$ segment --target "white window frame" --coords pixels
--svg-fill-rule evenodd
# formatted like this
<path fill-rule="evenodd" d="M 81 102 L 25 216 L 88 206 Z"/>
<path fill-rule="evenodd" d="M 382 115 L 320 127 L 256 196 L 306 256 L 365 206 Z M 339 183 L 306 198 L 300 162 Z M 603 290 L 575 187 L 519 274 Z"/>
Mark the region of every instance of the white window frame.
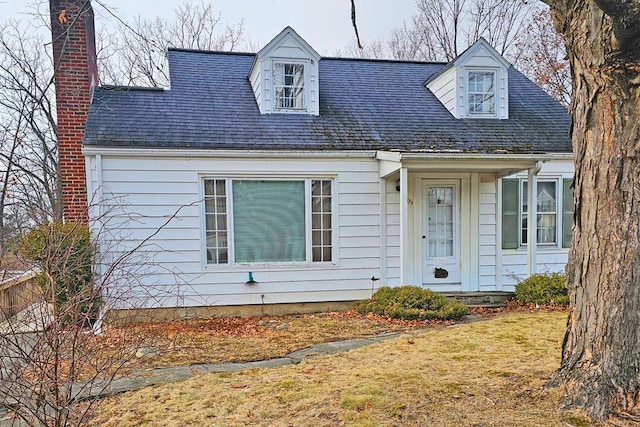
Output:
<path fill-rule="evenodd" d="M 201 175 L 199 186 L 201 201 L 201 263 L 207 269 L 223 269 L 237 267 L 249 267 L 257 269 L 273 267 L 287 267 L 334 266 L 338 265 L 338 238 L 337 227 L 338 223 L 337 200 L 337 177 L 323 175 L 301 176 L 272 176 L 268 177 L 239 175 L 230 176 L 210 175 Z M 233 186 L 234 180 L 245 181 L 295 181 L 304 182 L 305 226 L 305 261 L 254 262 L 246 262 L 240 263 L 235 261 Z M 228 248 L 227 263 L 209 263 L 207 257 L 207 239 L 206 210 L 204 199 L 205 180 L 224 180 L 227 203 L 227 242 Z M 331 261 L 313 261 L 312 234 L 312 181 L 331 181 Z"/>
<path fill-rule="evenodd" d="M 562 214 L 562 202 L 561 197 L 559 200 L 560 190 L 559 186 L 563 179 L 545 177 L 541 177 L 536 180 L 537 184 L 544 183 L 555 183 L 555 200 L 556 204 L 555 215 L 555 242 L 544 243 L 542 242 L 537 242 L 537 246 L 542 247 L 557 248 L 561 248 L 562 244 L 561 240 Z M 518 243 L 520 247 L 526 247 L 527 243 L 522 241 L 523 229 L 522 225 L 525 214 L 524 209 L 524 204 L 527 200 L 528 194 L 524 190 L 524 184 L 529 181 L 525 178 L 520 178 L 518 184 L 519 203 L 518 214 Z M 527 211 L 527 230 L 530 225 L 529 216 Z M 544 214 L 550 214 L 550 212 L 543 212 L 537 211 L 537 215 Z M 537 193 L 535 199 L 537 204 Z M 537 228 L 537 217 L 535 222 Z"/>
<path fill-rule="evenodd" d="M 275 113 L 308 113 L 309 107 L 309 78 L 308 74 L 310 69 L 309 65 L 309 61 L 283 58 L 276 58 L 271 61 L 271 75 L 272 111 Z M 303 65 L 303 108 L 281 108 L 277 106 L 275 70 L 277 64 L 288 65 Z"/>
<path fill-rule="evenodd" d="M 498 102 L 498 79 L 499 69 L 495 68 L 465 68 L 465 86 L 464 88 L 466 96 L 466 104 L 465 106 L 468 117 L 475 118 L 493 118 L 498 116 L 498 111 L 499 107 Z M 491 73 L 493 76 L 493 97 L 494 109 L 493 113 L 489 112 L 477 112 L 471 111 L 470 105 L 471 95 L 483 94 L 479 92 L 470 92 L 470 73 Z"/>

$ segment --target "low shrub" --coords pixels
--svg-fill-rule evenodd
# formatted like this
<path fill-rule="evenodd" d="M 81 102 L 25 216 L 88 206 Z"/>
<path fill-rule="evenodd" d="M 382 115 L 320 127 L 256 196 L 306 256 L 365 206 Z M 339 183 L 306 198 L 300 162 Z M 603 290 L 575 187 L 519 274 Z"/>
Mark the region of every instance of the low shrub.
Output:
<path fill-rule="evenodd" d="M 518 301 L 526 303 L 534 303 L 540 305 L 552 304 L 561 305 L 569 305 L 569 299 L 564 275 L 557 273 L 549 274 L 535 274 L 517 284 L 515 290 Z"/>
<path fill-rule="evenodd" d="M 382 287 L 377 290 L 371 299 L 360 301 L 355 304 L 355 310 L 362 314 L 369 313 L 407 320 L 426 320 L 430 319 L 447 320 L 459 319 L 468 313 L 468 307 L 464 304 L 449 299 L 430 290 L 414 286 L 404 286 L 400 287 Z"/>

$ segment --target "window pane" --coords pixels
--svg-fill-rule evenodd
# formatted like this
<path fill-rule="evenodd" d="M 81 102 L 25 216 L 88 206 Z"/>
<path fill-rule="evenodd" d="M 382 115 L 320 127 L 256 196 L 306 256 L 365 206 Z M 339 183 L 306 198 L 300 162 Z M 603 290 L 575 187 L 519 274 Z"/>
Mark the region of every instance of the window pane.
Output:
<path fill-rule="evenodd" d="M 491 71 L 470 71 L 468 74 L 468 109 L 470 114 L 495 114 L 495 73 Z"/>
<path fill-rule="evenodd" d="M 305 261 L 305 232 L 304 181 L 233 181 L 233 203 L 235 258 L 237 262 L 270 262 Z"/>
<path fill-rule="evenodd" d="M 556 214 L 538 214 L 537 237 L 538 243 L 555 243 L 556 239 Z"/>
<path fill-rule="evenodd" d="M 294 64 L 274 63 L 274 75 L 273 79 L 275 96 L 274 105 L 276 109 L 304 109 L 304 64 Z"/>
<path fill-rule="evenodd" d="M 312 216 L 312 229 L 316 230 L 322 228 L 322 216 L 323 215 L 314 213 Z"/>
<path fill-rule="evenodd" d="M 215 195 L 215 180 L 206 180 L 205 183 L 205 196 L 210 196 Z"/>
<path fill-rule="evenodd" d="M 312 180 L 312 191 L 314 195 L 312 197 L 312 226 L 313 230 L 312 237 L 312 244 L 313 248 L 312 255 L 313 262 L 324 262 L 331 261 L 332 236 L 331 207 L 331 180 Z"/>
<path fill-rule="evenodd" d="M 536 206 L 537 211 L 536 228 L 536 236 L 538 244 L 552 244 L 556 243 L 556 238 L 557 216 L 556 211 L 557 207 L 556 196 L 556 181 L 538 181 L 536 185 L 537 189 Z M 522 182 L 522 197 L 521 232 L 521 242 L 523 245 L 528 242 L 527 211 L 528 186 L 526 181 Z"/>
<path fill-rule="evenodd" d="M 214 230 L 216 229 L 215 220 L 215 216 L 211 215 L 206 215 L 205 222 L 206 220 L 206 230 Z"/>
<path fill-rule="evenodd" d="M 330 196 L 324 196 L 323 199 L 322 207 L 322 211 L 326 213 L 330 213 L 331 211 L 331 200 Z"/>
<path fill-rule="evenodd" d="M 322 228 L 325 229 L 330 229 L 331 227 L 331 215 L 329 214 L 326 214 L 322 215 Z"/>
<path fill-rule="evenodd" d="M 323 251 L 322 260 L 326 262 L 330 261 L 332 260 L 331 255 L 331 249 L 332 248 L 324 246 L 326 247 L 323 247 Z"/>
<path fill-rule="evenodd" d="M 204 181 L 204 192 L 206 243 L 206 257 L 208 263 L 219 264 L 228 264 L 227 247 L 228 249 L 227 236 L 226 197 L 226 181 L 223 179 L 209 179 Z"/>
<path fill-rule="evenodd" d="M 453 256 L 454 252 L 453 240 L 454 234 L 454 187 L 428 187 L 427 192 L 427 221 L 428 257 L 446 257 Z"/>
<path fill-rule="evenodd" d="M 537 208 L 538 212 L 556 212 L 556 195 L 555 182 L 537 182 Z"/>
<path fill-rule="evenodd" d="M 227 230 L 227 226 L 226 215 L 220 214 L 218 216 L 217 214 L 216 220 L 217 228 L 220 230 Z"/>
<path fill-rule="evenodd" d="M 331 194 L 331 181 L 329 180 L 323 180 L 322 183 L 322 192 L 324 196 L 330 196 Z"/>

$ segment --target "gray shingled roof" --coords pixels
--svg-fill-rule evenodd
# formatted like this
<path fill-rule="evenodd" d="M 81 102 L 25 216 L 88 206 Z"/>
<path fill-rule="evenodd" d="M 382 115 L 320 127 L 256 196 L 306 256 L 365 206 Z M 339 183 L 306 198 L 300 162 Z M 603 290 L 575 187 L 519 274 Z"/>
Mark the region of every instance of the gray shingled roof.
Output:
<path fill-rule="evenodd" d="M 464 152 L 503 153 L 570 152 L 569 117 L 565 109 L 514 68 L 509 69 L 509 120 L 455 119 L 423 84 L 428 78 L 443 68 L 446 64 L 352 59 L 324 58 L 319 63 L 320 116 L 281 114 L 261 115 L 247 77 L 254 58 L 253 54 L 206 52 L 171 49 L 169 53 L 171 90 L 102 87 L 95 92 L 86 127 L 84 144 L 94 146 L 126 147 L 232 149 L 350 150 L 354 149 L 408 151 L 460 150 Z"/>

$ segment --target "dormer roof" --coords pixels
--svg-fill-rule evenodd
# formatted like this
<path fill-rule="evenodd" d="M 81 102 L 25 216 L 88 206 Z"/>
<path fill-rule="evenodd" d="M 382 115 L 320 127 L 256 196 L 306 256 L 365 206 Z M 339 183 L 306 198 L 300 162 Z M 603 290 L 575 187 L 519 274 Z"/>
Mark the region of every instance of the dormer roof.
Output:
<path fill-rule="evenodd" d="M 277 35 L 261 49 L 256 54 L 256 59 L 253 64 L 252 69 L 255 64 L 257 59 L 272 55 L 275 50 L 284 46 L 295 49 L 299 49 L 300 53 L 292 53 L 292 56 L 296 56 L 312 58 L 319 62 L 321 57 L 291 26 L 287 26 Z"/>
<path fill-rule="evenodd" d="M 445 73 L 452 68 L 463 65 L 469 61 L 472 58 L 480 53 L 483 53 L 492 58 L 492 60 L 500 64 L 507 69 L 512 65 L 489 44 L 482 36 L 475 43 L 470 46 L 457 57 L 448 63 L 437 73 L 433 75 L 427 80 L 425 84 L 428 85 L 429 83 Z"/>
<path fill-rule="evenodd" d="M 425 85 L 449 111 L 456 118 L 508 119 L 509 115 L 509 92 L 508 70 L 511 66 L 484 38 L 480 38 L 460 55 L 427 80 Z"/>
<path fill-rule="evenodd" d="M 254 92 L 255 99 L 261 114 L 285 113 L 315 115 L 319 115 L 319 97 L 318 66 L 321 56 L 300 36 L 289 25 L 276 36 L 256 54 L 248 76 Z"/>

